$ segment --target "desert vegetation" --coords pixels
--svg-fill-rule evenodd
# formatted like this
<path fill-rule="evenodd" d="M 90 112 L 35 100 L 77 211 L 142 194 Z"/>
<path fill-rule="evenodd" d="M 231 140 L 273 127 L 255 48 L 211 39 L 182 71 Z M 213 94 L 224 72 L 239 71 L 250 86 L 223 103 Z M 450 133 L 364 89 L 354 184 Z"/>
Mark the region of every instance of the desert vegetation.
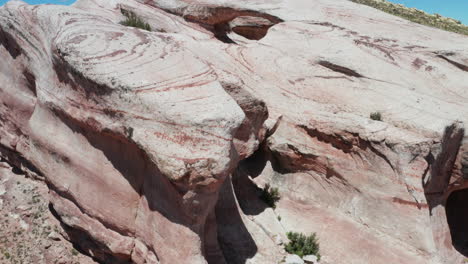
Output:
<path fill-rule="evenodd" d="M 416 23 L 436 28 L 461 34 L 468 35 L 468 26 L 462 24 L 461 21 L 450 18 L 444 17 L 438 14 L 429 14 L 423 11 L 419 10 L 415 8 L 409 8 L 404 6 L 400 4 L 396 4 L 383 0 L 350 0 L 356 3 L 367 5 L 388 13 L 398 16 Z"/>
<path fill-rule="evenodd" d="M 319 247 L 318 240 L 315 233 L 308 236 L 302 233 L 292 232 L 287 232 L 287 236 L 290 241 L 289 243 L 285 245 L 285 249 L 288 253 L 297 255 L 301 257 L 308 255 L 313 255 L 317 256 L 318 260 L 320 260 Z"/>
<path fill-rule="evenodd" d="M 151 31 L 151 26 L 142 19 L 139 17 L 134 13 L 130 11 L 122 9 L 121 12 L 126 18 L 125 20 L 120 22 L 121 25 L 138 28 L 148 31 Z"/>
<path fill-rule="evenodd" d="M 264 188 L 262 190 L 260 197 L 268 206 L 273 208 L 274 209 L 276 208 L 276 204 L 280 199 L 280 195 L 278 189 L 279 188 L 273 188 L 268 184 L 266 184 Z"/>
<path fill-rule="evenodd" d="M 373 120 L 378 121 L 382 121 L 382 116 L 380 112 L 374 112 L 370 114 L 370 118 Z"/>

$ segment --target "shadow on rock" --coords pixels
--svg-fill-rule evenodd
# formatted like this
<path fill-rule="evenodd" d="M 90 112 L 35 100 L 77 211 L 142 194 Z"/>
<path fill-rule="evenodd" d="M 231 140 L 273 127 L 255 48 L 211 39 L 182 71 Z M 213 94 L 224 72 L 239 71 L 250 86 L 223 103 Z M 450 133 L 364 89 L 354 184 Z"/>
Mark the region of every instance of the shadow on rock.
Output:
<path fill-rule="evenodd" d="M 247 259 L 252 258 L 256 253 L 258 249 L 253 239 L 245 225 L 239 208 L 237 202 L 233 186 L 231 180 L 227 179 L 220 190 L 219 199 L 215 209 L 218 232 L 218 239 L 219 245 L 228 264 L 242 264 L 246 263 Z"/>

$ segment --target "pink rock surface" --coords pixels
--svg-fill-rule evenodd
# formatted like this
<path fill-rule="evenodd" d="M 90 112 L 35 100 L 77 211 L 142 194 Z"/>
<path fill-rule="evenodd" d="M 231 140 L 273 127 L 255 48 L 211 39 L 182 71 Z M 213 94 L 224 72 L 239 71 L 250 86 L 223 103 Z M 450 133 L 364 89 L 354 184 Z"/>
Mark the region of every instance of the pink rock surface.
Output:
<path fill-rule="evenodd" d="M 286 255 L 278 241 L 287 231 L 318 232 L 323 258 L 332 263 L 461 263 L 467 254 L 465 220 L 467 195 L 468 141 L 462 125 L 468 121 L 468 51 L 468 37 L 421 26 L 345 0 L 242 1 L 198 0 L 192 1 L 80 0 L 70 7 L 47 5 L 31 6 L 19 1 L 11 1 L 0 9 L 0 153 L 6 160 L 30 176 L 44 181 L 50 190 L 50 202 L 58 218 L 67 227 L 69 239 L 85 253 L 105 263 L 277 263 Z M 258 199 L 258 187 L 267 183 L 279 188 L 282 198 L 275 211 Z M 122 9 L 133 12 L 151 25 L 153 32 L 122 26 Z M 381 112 L 383 121 L 375 121 L 368 118 L 372 112 Z"/>

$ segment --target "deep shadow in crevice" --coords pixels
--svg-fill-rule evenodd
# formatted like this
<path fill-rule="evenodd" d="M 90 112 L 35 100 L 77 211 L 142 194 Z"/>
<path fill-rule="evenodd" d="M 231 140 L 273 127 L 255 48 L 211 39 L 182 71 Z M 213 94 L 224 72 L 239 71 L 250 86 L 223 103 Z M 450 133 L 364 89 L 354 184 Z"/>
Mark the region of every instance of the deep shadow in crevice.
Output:
<path fill-rule="evenodd" d="M 460 253 L 466 257 L 468 257 L 468 188 L 463 190 L 455 191 L 451 193 L 446 202 L 446 214 L 451 236 L 452 240 L 452 244 L 455 249 Z"/>
<path fill-rule="evenodd" d="M 251 155 L 251 156 L 244 160 L 240 162 L 239 166 L 240 168 L 244 168 L 248 173 L 251 178 L 255 178 L 259 176 L 262 172 L 267 164 L 267 163 L 272 157 L 268 148 L 265 142 L 264 142 L 258 147 L 260 148 Z"/>
<path fill-rule="evenodd" d="M 229 38 L 227 34 L 231 31 L 230 27 L 228 23 L 220 23 L 212 26 L 205 26 L 205 28 L 213 32 L 214 36 L 219 40 L 225 43 L 233 44 L 237 44 L 230 38 Z"/>
<path fill-rule="evenodd" d="M 12 172 L 17 175 L 23 175 L 25 174 L 22 170 L 17 167 L 12 167 Z"/>
<path fill-rule="evenodd" d="M 9 52 L 13 59 L 17 59 L 15 58 L 22 54 L 22 50 L 20 46 L 13 36 L 9 33 L 5 31 L 0 27 L 0 46 L 2 46 Z"/>
<path fill-rule="evenodd" d="M 278 153 L 273 152 L 268 146 L 267 138 L 274 133 L 268 134 L 267 136 L 257 149 L 251 156 L 244 160 L 240 161 L 238 168 L 242 169 L 246 173 L 247 173 L 250 178 L 254 179 L 261 175 L 261 174 L 269 162 L 275 172 L 282 173 L 287 173 L 291 171 L 285 169 L 279 160 Z"/>
<path fill-rule="evenodd" d="M 248 259 L 254 257 L 258 249 L 253 239 L 245 225 L 236 202 L 236 197 L 230 177 L 224 183 L 220 190 L 219 197 L 215 210 L 216 216 L 218 242 L 225 259 L 228 264 L 244 264 Z M 209 263 L 213 264 L 217 263 Z"/>
<path fill-rule="evenodd" d="M 236 197 L 237 197 L 239 205 L 243 213 L 247 215 L 257 215 L 263 212 L 268 206 L 265 202 L 261 200 L 262 189 L 261 189 L 249 178 L 245 168 L 239 167 L 233 174 L 233 179 L 232 179 Z"/>
<path fill-rule="evenodd" d="M 246 159 L 240 162 L 238 166 L 232 175 L 232 182 L 236 197 L 242 212 L 247 215 L 257 215 L 263 212 L 268 206 L 265 202 L 261 200 L 262 189 L 259 188 L 252 180 L 259 176 L 262 173 L 269 162 L 275 171 L 277 171 L 275 158 L 271 153 L 264 141 L 253 155 Z"/>
<path fill-rule="evenodd" d="M 468 72 L 468 66 L 457 62 L 448 58 L 447 56 L 441 55 L 437 55 L 437 57 L 442 59 L 453 65 L 463 71 Z"/>
<path fill-rule="evenodd" d="M 23 75 L 25 79 L 26 83 L 26 87 L 35 95 L 33 96 L 37 96 L 36 78 L 35 77 L 29 70 L 25 69 L 24 71 L 23 69 Z"/>
<path fill-rule="evenodd" d="M 331 70 L 336 72 L 344 74 L 351 77 L 361 78 L 365 77 L 354 70 L 350 69 L 346 67 L 342 66 L 326 61 L 319 61 L 318 64 Z"/>

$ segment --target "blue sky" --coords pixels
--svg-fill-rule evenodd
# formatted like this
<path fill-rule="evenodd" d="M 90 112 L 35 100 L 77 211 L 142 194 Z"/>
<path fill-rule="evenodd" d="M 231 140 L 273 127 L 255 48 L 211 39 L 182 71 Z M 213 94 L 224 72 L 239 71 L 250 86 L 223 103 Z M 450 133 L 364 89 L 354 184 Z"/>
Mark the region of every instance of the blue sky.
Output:
<path fill-rule="evenodd" d="M 468 0 L 389 0 L 390 2 L 399 3 L 404 5 L 408 7 L 414 7 L 425 11 L 432 14 L 437 13 L 447 17 L 451 17 L 461 21 L 466 25 L 468 25 Z"/>
<path fill-rule="evenodd" d="M 468 25 L 468 0 L 388 0 L 395 3 L 400 3 L 405 5 L 409 7 L 414 7 L 425 11 L 429 13 L 438 13 L 444 16 L 451 17 L 462 21 L 466 25 Z M 33 4 L 47 3 L 60 4 L 71 4 L 77 0 L 23 0 L 26 2 Z M 2 5 L 9 0 L 0 0 L 0 5 Z"/>
<path fill-rule="evenodd" d="M 69 5 L 75 2 L 77 0 L 21 0 L 30 4 L 40 4 L 47 3 L 56 4 Z M 0 0 L 0 5 L 2 5 L 9 1 L 10 0 Z"/>

